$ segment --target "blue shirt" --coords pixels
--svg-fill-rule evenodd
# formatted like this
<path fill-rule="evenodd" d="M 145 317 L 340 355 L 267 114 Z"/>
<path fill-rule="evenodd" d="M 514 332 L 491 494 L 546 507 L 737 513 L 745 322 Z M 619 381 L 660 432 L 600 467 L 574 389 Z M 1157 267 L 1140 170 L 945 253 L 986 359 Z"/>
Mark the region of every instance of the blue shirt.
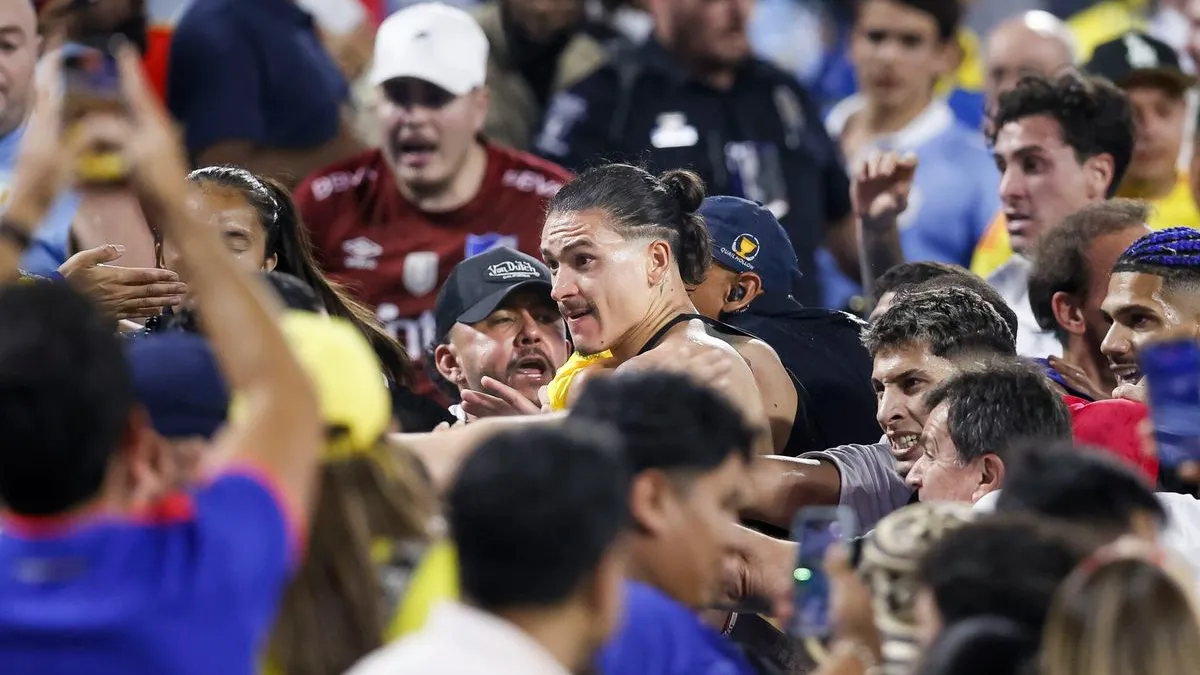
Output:
<path fill-rule="evenodd" d="M 937 261 L 969 267 L 976 245 L 999 210 L 999 172 L 980 132 L 966 127 L 957 121 L 945 102 L 936 100 L 903 130 L 876 139 L 860 152 L 876 149 L 915 153 L 919 162 L 906 211 L 899 217 L 900 237 L 905 259 L 911 261 Z M 843 275 L 831 255 L 823 249 L 818 258 L 825 307 L 844 308 L 851 297 L 861 293 L 861 285 Z M 832 136 L 839 137 L 847 119 L 863 105 L 861 97 L 853 97 L 832 110 L 826 123 Z"/>
<path fill-rule="evenodd" d="M 94 675 L 253 675 L 283 591 L 298 558 L 298 534 L 292 531 L 282 506 L 265 484 L 249 474 L 225 474 L 191 497 L 180 494 L 165 500 L 144 518 L 96 517 L 88 521 L 50 525 L 38 520 L 6 519 L 0 542 L 0 671 L 13 674 L 64 675 L 83 673 Z"/>
<path fill-rule="evenodd" d="M 70 237 L 71 227 L 80 202 L 78 196 L 72 192 L 65 192 L 56 200 L 34 237 L 31 246 L 24 254 L 21 261 L 21 269 L 33 274 L 49 277 L 55 276 L 60 265 L 67 260 L 70 249 Z M 0 207 L 7 207 L 21 142 L 27 126 L 23 125 L 0 139 Z"/>
<path fill-rule="evenodd" d="M 186 144 L 192 156 L 222 141 L 245 141 L 266 147 L 296 149 L 310 148 L 332 139 L 339 130 L 342 103 L 348 100 L 349 90 L 341 71 L 320 42 L 312 17 L 291 0 L 195 0 L 180 20 L 173 35 L 168 70 L 167 104 L 172 114 L 184 124 Z"/>
<path fill-rule="evenodd" d="M 753 675 L 755 671 L 736 646 L 710 627 L 701 622 L 694 612 L 651 586 L 629 580 L 625 585 L 625 611 L 621 626 L 598 656 L 597 665 L 602 675 Z"/>

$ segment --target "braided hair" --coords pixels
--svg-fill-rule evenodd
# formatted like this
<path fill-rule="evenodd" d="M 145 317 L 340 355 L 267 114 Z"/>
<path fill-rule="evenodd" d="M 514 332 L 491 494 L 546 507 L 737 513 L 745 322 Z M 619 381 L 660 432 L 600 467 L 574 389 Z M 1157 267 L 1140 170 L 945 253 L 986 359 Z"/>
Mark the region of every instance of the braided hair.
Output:
<path fill-rule="evenodd" d="M 1114 267 L 1113 273 L 1131 272 L 1154 275 L 1164 278 L 1164 285 L 1176 283 L 1200 284 L 1200 231 L 1186 227 L 1173 227 L 1145 235 L 1133 243 L 1120 257 Z"/>

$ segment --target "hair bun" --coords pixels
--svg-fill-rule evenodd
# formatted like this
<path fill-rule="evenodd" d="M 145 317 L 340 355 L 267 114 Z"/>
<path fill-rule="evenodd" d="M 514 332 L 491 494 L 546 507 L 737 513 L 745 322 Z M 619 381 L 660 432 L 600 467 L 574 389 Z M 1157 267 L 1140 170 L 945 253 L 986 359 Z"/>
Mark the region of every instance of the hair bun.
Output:
<path fill-rule="evenodd" d="M 659 176 L 659 180 L 678 204 L 681 211 L 686 214 L 694 213 L 698 211 L 706 195 L 706 190 L 703 180 L 693 171 L 682 169 L 673 169 L 664 172 Z"/>

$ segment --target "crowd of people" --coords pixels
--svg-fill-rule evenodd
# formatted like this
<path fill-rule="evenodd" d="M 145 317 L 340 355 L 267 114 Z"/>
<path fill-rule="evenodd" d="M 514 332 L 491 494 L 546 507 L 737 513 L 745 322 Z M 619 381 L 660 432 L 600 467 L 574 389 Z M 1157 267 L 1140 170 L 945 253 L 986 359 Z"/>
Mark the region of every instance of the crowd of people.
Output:
<path fill-rule="evenodd" d="M 190 0 L 164 46 L 147 27 L 148 4 L 137 0 L 0 0 L 0 410 L 0 671 L 7 673 L 594 675 L 1188 675 L 1200 651 L 1200 170 L 1188 139 L 1200 49 L 1200 0 L 1160 4 L 1176 21 L 1124 28 L 1086 46 L 1077 27 L 1042 9 L 1005 16 L 982 41 L 983 90 L 970 96 L 960 73 L 966 4 L 957 0 L 860 0 L 834 11 L 854 89 L 830 101 L 831 75 L 814 81 L 754 54 L 749 0 L 653 0 L 640 8 L 648 29 L 632 37 L 619 2 L 596 11 L 582 0 L 406 3 L 395 11 L 357 0 Z M 816 563 L 797 522 L 832 512 L 840 530 Z"/>

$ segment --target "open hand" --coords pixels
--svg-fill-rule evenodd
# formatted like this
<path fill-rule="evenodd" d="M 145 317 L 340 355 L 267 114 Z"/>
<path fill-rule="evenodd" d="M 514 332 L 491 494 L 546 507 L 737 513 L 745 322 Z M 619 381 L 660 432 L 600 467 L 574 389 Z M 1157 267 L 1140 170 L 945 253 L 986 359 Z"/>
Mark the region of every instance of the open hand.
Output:
<path fill-rule="evenodd" d="M 852 177 L 851 196 L 854 213 L 864 220 L 894 219 L 906 209 L 917 166 L 917 158 L 910 153 L 902 156 L 895 152 L 873 153 L 857 165 Z"/>
<path fill-rule="evenodd" d="M 1111 392 L 1091 380 L 1083 370 L 1052 355 L 1048 359 L 1049 364 L 1058 374 L 1062 376 L 1069 386 L 1076 391 L 1083 393 L 1095 401 L 1111 399 Z"/>
<path fill-rule="evenodd" d="M 75 288 L 90 297 L 104 308 L 108 314 L 117 319 L 146 318 L 160 314 L 164 308 L 180 305 L 186 290 L 186 285 L 180 282 L 177 273 L 168 270 L 129 268 L 107 265 L 124 254 L 124 247 L 119 245 L 106 245 L 76 253 L 59 268 L 59 273 Z"/>
<path fill-rule="evenodd" d="M 484 376 L 481 381 L 482 391 L 464 389 L 461 393 L 463 410 L 473 417 L 490 417 L 537 414 L 542 412 L 542 406 L 531 401 L 514 388 L 492 377 Z"/>

